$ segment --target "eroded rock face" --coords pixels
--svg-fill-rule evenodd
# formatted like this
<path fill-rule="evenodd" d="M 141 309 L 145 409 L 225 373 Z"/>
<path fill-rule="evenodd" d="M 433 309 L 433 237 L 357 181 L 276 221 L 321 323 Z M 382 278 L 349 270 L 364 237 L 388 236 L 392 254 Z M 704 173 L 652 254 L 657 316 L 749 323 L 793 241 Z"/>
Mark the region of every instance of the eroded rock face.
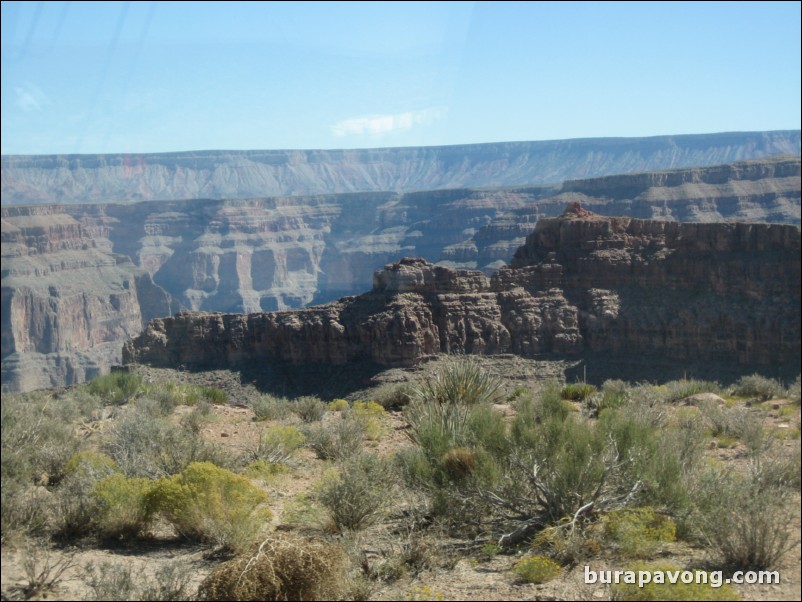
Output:
<path fill-rule="evenodd" d="M 479 271 L 445 269 L 420 259 L 404 259 L 375 273 L 373 291 L 320 307 L 291 312 L 238 315 L 185 313 L 151 322 L 145 332 L 125 345 L 124 361 L 168 365 L 230 367 L 255 358 L 276 359 L 299 363 L 314 362 L 339 363 L 368 360 L 387 366 L 411 365 L 436 352 L 514 353 L 529 357 L 545 354 L 578 355 L 591 352 L 624 356 L 654 355 L 687 362 L 721 361 L 750 366 L 781 364 L 798 367 L 800 355 L 800 229 L 794 226 L 761 224 L 688 224 L 598 216 L 573 203 L 560 218 L 541 219 L 509 266 L 499 271 L 490 281 Z"/>
<path fill-rule="evenodd" d="M 561 214 L 567 202 L 578 199 L 595 213 L 655 217 L 662 223 L 678 218 L 705 221 L 757 219 L 800 223 L 800 160 L 796 156 L 714 167 L 612 177 L 566 184 L 563 189 L 546 187 L 489 190 L 455 189 L 398 194 L 392 192 L 228 200 L 200 200 L 23 207 L 3 207 L 3 361 L 4 387 L 78 382 L 119 359 L 121 341 L 140 332 L 136 326 L 179 309 L 244 313 L 279 311 L 331 300 L 372 288 L 375 269 L 404 256 L 418 256 L 437 264 L 409 275 L 407 267 L 381 274 L 377 290 L 442 294 L 493 293 L 482 279 L 452 282 L 453 269 L 481 270 L 487 277 L 506 265 L 540 220 Z M 615 262 L 635 263 L 639 275 L 646 272 L 651 260 L 645 256 L 615 258 L 616 245 L 665 244 L 661 239 L 673 236 L 668 225 L 653 226 L 666 232 L 634 234 L 609 238 L 603 265 L 594 265 L 594 279 L 579 283 L 590 290 L 609 291 L 620 275 Z M 540 309 L 520 310 L 519 301 L 500 300 L 503 315 L 526 321 L 539 336 L 510 332 L 509 348 L 521 353 L 542 353 L 553 348 L 572 349 L 577 345 L 574 334 L 548 338 L 548 321 L 533 324 Z M 519 265 L 513 278 L 503 271 L 495 277 L 511 292 L 516 287 L 543 292 L 563 288 L 563 264 L 573 261 L 567 254 L 557 263 L 544 256 Z M 441 337 L 445 348 L 486 344 L 466 327 L 465 335 Z M 55 358 L 34 360 L 34 354 L 102 352 L 103 360 Z M 614 308 L 621 302 L 619 293 L 600 292 L 587 302 Z M 55 295 L 76 299 L 86 297 L 89 319 L 82 319 L 83 310 L 65 302 L 54 302 Z M 503 332 L 489 342 L 491 348 L 508 346 Z M 21 311 L 20 305 L 41 307 L 35 311 Z M 571 307 L 585 307 L 572 297 Z M 550 315 L 561 315 L 553 309 L 542 310 Z M 567 250 L 571 239 L 559 240 Z M 29 293 L 34 280 L 37 292 Z"/>
<path fill-rule="evenodd" d="M 170 296 L 153 283 L 148 273 L 135 267 L 128 257 L 112 253 L 99 246 L 73 217 L 44 208 L 21 208 L 2 212 L 2 391 L 26 390 L 72 384 L 107 370 L 120 360 L 122 341 L 138 333 L 151 318 L 171 314 Z"/>

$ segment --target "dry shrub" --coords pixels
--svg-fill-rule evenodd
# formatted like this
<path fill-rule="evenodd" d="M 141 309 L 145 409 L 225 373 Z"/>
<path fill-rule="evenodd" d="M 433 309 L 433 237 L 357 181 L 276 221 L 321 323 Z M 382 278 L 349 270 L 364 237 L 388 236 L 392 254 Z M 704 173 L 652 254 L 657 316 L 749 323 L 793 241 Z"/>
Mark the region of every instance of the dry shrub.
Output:
<path fill-rule="evenodd" d="M 253 553 L 233 560 L 223 565 L 207 577 L 201 584 L 198 591 L 198 598 L 202 600 L 266 600 L 333 600 L 342 598 L 346 588 L 347 557 L 341 546 L 285 534 L 273 534 L 260 545 Z"/>
<path fill-rule="evenodd" d="M 477 462 L 477 456 L 474 451 L 466 448 L 453 448 L 444 454 L 442 461 L 443 466 L 449 477 L 455 480 L 460 480 L 472 474 L 476 470 Z"/>

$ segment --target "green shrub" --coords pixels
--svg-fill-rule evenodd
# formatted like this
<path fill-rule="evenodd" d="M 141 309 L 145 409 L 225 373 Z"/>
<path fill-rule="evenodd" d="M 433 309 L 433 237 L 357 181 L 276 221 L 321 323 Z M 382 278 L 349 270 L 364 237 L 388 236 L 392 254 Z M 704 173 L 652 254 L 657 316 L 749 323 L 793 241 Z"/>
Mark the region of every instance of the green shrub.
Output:
<path fill-rule="evenodd" d="M 798 536 L 792 537 L 788 527 L 793 521 L 798 503 L 794 501 L 794 493 L 787 488 L 772 483 L 765 471 L 758 467 L 745 476 L 709 470 L 699 488 L 696 501 L 697 515 L 695 519 L 703 537 L 722 565 L 729 568 L 748 570 L 763 570 L 778 566 L 785 554 L 796 544 Z"/>
<path fill-rule="evenodd" d="M 134 538 L 144 533 L 149 526 L 152 512 L 148 499 L 149 493 L 155 482 L 145 478 L 127 478 L 119 473 L 96 483 L 94 494 L 99 502 L 98 514 L 94 521 L 97 530 L 101 537 L 120 540 Z"/>
<path fill-rule="evenodd" d="M 665 390 L 664 397 L 665 401 L 669 403 L 673 403 L 694 395 L 707 392 L 718 394 L 722 392 L 721 386 L 717 382 L 692 379 L 684 379 L 667 382 L 662 388 Z"/>
<path fill-rule="evenodd" d="M 391 482 L 388 478 L 388 467 L 381 459 L 372 454 L 363 453 L 354 456 L 343 464 L 338 475 L 325 480 L 316 494 L 321 504 L 330 511 L 334 524 L 338 530 L 357 530 L 365 527 L 374 522 L 383 513 L 389 499 L 388 492 Z"/>
<path fill-rule="evenodd" d="M 252 460 L 263 460 L 270 463 L 277 464 L 286 463 L 291 460 L 295 453 L 306 441 L 306 437 L 297 427 L 289 425 L 274 425 L 266 430 L 260 438 L 258 446 L 248 457 Z"/>
<path fill-rule="evenodd" d="M 736 383 L 733 391 L 735 395 L 747 397 L 756 397 L 762 400 L 768 400 L 774 397 L 782 396 L 785 392 L 783 387 L 777 380 L 764 377 L 758 374 L 754 374 L 741 377 Z"/>
<path fill-rule="evenodd" d="M 652 507 L 639 507 L 613 510 L 603 517 L 603 522 L 606 539 L 614 544 L 624 556 L 632 558 L 640 558 L 651 555 L 659 548 L 660 544 L 674 542 L 676 537 L 676 525 L 668 518 L 654 512 Z"/>
<path fill-rule="evenodd" d="M 296 399 L 292 404 L 293 411 L 299 415 L 304 422 L 316 422 L 321 420 L 325 414 L 326 410 L 326 404 L 320 398 L 313 396 L 303 396 Z"/>
<path fill-rule="evenodd" d="M 365 435 L 365 424 L 346 412 L 341 420 L 322 425 L 318 425 L 304 429 L 304 433 L 307 438 L 308 445 L 312 448 L 320 459 L 344 460 L 352 456 L 361 450 Z"/>
<path fill-rule="evenodd" d="M 335 399 L 329 403 L 328 408 L 329 411 L 338 412 L 342 412 L 348 410 L 350 406 L 349 402 L 345 399 Z"/>
<path fill-rule="evenodd" d="M 266 500 L 265 493 L 253 486 L 248 479 L 207 462 L 191 463 L 181 474 L 158 481 L 147 495 L 149 506 L 164 516 L 181 536 L 190 539 L 214 544 L 219 549 L 234 551 L 241 550 L 253 541 L 259 532 L 270 519 L 271 513 L 264 504 Z"/>
<path fill-rule="evenodd" d="M 345 578 L 348 565 L 346 555 L 340 546 L 290 535 L 275 535 L 268 538 L 252 553 L 226 563 L 211 573 L 200 585 L 198 595 L 200 600 L 228 601 L 241 600 L 245 601 L 298 600 L 332 600 L 341 599 L 346 586 Z"/>
<path fill-rule="evenodd" d="M 118 465 L 112 458 L 105 454 L 93 451 L 83 451 L 73 454 L 65 465 L 65 474 L 69 475 L 77 473 L 86 474 L 95 474 L 99 478 L 104 478 L 113 474 L 120 470 Z"/>
<path fill-rule="evenodd" d="M 214 405 L 225 405 L 228 401 L 228 393 L 215 387 L 205 386 L 200 386 L 200 394 L 201 398 Z"/>
<path fill-rule="evenodd" d="M 590 384 L 584 383 L 572 383 L 564 386 L 561 391 L 561 398 L 573 401 L 584 401 L 588 399 L 596 393 L 596 387 Z"/>
<path fill-rule="evenodd" d="M 290 402 L 285 398 L 268 394 L 264 394 L 251 401 L 250 406 L 254 412 L 256 419 L 260 421 L 267 420 L 281 420 L 287 418 L 292 410 Z"/>
<path fill-rule="evenodd" d="M 85 600 L 109 601 L 145 600 L 150 601 L 177 601 L 193 599 L 190 587 L 193 576 L 192 567 L 185 562 L 177 561 L 160 566 L 153 574 L 147 574 L 144 568 L 134 571 L 129 564 L 115 564 L 104 562 L 97 566 L 93 564 L 88 566 L 83 575 L 83 581 L 88 587 L 90 591 Z"/>
<path fill-rule="evenodd" d="M 789 387 L 787 393 L 788 397 L 798 405 L 802 399 L 802 376 L 798 375 L 794 381 Z"/>
<path fill-rule="evenodd" d="M 678 574 L 684 572 L 678 566 L 670 564 L 638 564 L 627 566 L 625 570 L 634 572 L 636 578 L 640 571 L 648 571 L 654 580 L 656 574 L 663 575 L 662 579 L 665 583 L 657 583 L 651 582 L 640 587 L 637 583 L 628 584 L 620 583 L 611 587 L 612 600 L 631 601 L 690 601 L 721 600 L 741 600 L 730 584 L 722 584 L 718 587 L 713 587 L 714 580 L 705 571 L 692 571 L 698 575 L 705 574 L 706 583 L 682 583 L 681 578 L 677 578 L 675 583 L 670 583 L 667 574 Z"/>
<path fill-rule="evenodd" d="M 102 399 L 105 404 L 110 405 L 119 405 L 124 404 L 131 400 L 142 388 L 142 377 L 136 373 L 121 372 L 112 372 L 106 375 L 99 376 L 89 382 L 88 387 L 90 393 Z"/>
<path fill-rule="evenodd" d="M 524 559 L 518 562 L 513 569 L 515 573 L 520 579 L 529 583 L 538 584 L 544 583 L 556 577 L 560 572 L 560 566 L 551 559 L 545 556 L 536 555 Z"/>
<path fill-rule="evenodd" d="M 414 396 L 414 390 L 411 384 L 407 383 L 399 384 L 387 384 L 382 386 L 374 395 L 375 401 L 385 409 L 399 410 L 408 405 L 412 400 Z"/>
<path fill-rule="evenodd" d="M 179 473 L 193 462 L 210 461 L 223 466 L 230 466 L 234 461 L 222 449 L 206 442 L 197 431 L 186 429 L 150 412 L 147 404 L 139 404 L 110 429 L 102 445 L 103 451 L 113 458 L 128 477 L 144 477 L 154 479 Z"/>
<path fill-rule="evenodd" d="M 474 359 L 469 357 L 447 359 L 436 373 L 430 376 L 417 386 L 413 388 L 413 397 L 416 401 L 443 406 L 454 405 L 471 406 L 481 404 L 489 404 L 503 400 L 503 394 L 499 380 L 481 368 L 480 364 Z"/>

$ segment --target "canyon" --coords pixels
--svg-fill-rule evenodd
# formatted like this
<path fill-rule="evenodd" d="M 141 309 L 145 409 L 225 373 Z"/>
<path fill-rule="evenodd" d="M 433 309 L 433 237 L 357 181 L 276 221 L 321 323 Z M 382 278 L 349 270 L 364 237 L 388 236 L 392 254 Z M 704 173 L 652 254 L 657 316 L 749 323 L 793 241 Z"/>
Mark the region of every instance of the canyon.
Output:
<path fill-rule="evenodd" d="M 370 362 L 383 366 L 412 366 L 438 353 L 580 357 L 588 353 L 634 358 L 655 357 L 698 367 L 707 362 L 734 363 L 746 369 L 769 365 L 792 374 L 799 370 L 800 355 L 800 229 L 792 225 L 744 223 L 688 223 L 599 216 L 572 202 L 559 218 L 541 218 L 509 264 L 489 278 L 479 270 L 452 270 L 415 257 L 404 259 L 375 272 L 371 291 L 321 306 L 291 311 L 238 314 L 184 312 L 151 321 L 143 333 L 124 344 L 123 361 L 162 367 L 234 368 L 256 359 L 261 362 L 280 361 L 298 365 Z"/>
<path fill-rule="evenodd" d="M 624 215 L 660 222 L 763 221 L 800 224 L 800 157 L 783 156 L 716 166 L 566 181 L 562 186 L 534 186 L 485 189 L 464 188 L 405 193 L 378 192 L 225 200 L 203 199 L 125 203 L 73 203 L 2 207 L 2 390 L 27 390 L 82 382 L 120 362 L 122 342 L 139 334 L 150 320 L 175 314 L 178 310 L 262 314 L 327 302 L 372 288 L 375 269 L 405 257 L 421 257 L 443 270 L 478 270 L 486 279 L 508 264 L 541 220 L 559 215 L 569 202 L 576 202 L 602 216 Z M 476 344 L 524 354 L 599 347 L 591 333 L 582 345 L 542 337 Z M 488 285 L 482 284 L 476 292 L 489 295 Z M 443 348 L 432 340 L 431 350 Z"/>

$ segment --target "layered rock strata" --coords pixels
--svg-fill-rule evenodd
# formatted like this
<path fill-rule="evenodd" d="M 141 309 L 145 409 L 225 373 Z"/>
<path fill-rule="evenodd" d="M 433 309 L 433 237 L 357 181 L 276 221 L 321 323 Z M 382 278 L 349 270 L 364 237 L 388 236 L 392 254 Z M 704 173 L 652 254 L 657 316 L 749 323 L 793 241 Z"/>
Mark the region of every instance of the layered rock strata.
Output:
<path fill-rule="evenodd" d="M 122 341 L 139 333 L 152 318 L 171 314 L 173 308 L 170 296 L 154 283 L 147 272 L 136 267 L 127 256 L 113 253 L 99 245 L 72 216 L 41 209 L 18 215 L 4 215 L 2 221 L 2 391 L 26 390 L 67 385 L 84 380 L 105 371 L 120 359 Z"/>
<path fill-rule="evenodd" d="M 578 356 L 601 352 L 622 357 L 652 355 L 688 362 L 720 361 L 749 366 L 772 364 L 798 365 L 800 354 L 800 230 L 793 226 L 758 224 L 690 224 L 597 216 L 574 204 L 559 218 L 541 219 L 508 266 L 489 279 L 480 271 L 447 269 L 419 259 L 405 259 L 376 272 L 372 291 L 322 306 L 295 311 L 244 315 L 187 313 L 152 321 L 141 335 L 125 344 L 123 360 L 163 366 L 232 367 L 251 360 L 341 364 L 368 360 L 384 366 L 409 366 L 435 353 L 514 353 L 531 358 L 547 354 Z"/>
<path fill-rule="evenodd" d="M 606 138 L 423 147 L 341 150 L 207 151 L 119 155 L 2 156 L 2 202 L 6 204 L 113 202 L 198 198 L 237 199 L 269 196 L 381 191 L 407 191 L 467 187 L 494 187 L 560 183 L 566 180 L 645 171 L 711 165 L 775 155 L 801 153 L 799 130 L 762 132 L 741 132 L 637 138 Z"/>

